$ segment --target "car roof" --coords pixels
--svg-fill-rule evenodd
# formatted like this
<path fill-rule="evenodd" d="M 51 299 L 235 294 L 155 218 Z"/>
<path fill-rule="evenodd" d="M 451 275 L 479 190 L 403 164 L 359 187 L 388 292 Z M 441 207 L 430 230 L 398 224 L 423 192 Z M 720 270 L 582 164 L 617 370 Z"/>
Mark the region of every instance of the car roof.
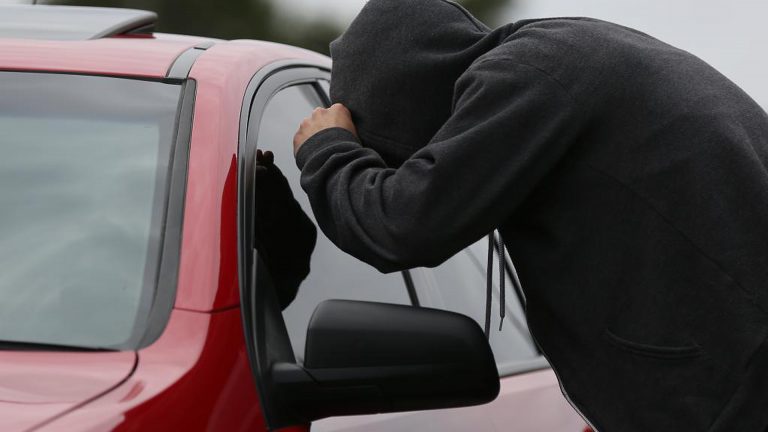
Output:
<path fill-rule="evenodd" d="M 0 71 L 30 71 L 74 73 L 155 78 L 180 78 L 171 70 L 178 59 L 184 59 L 188 72 L 198 55 L 215 45 L 223 45 L 248 43 L 249 50 L 269 52 L 268 58 L 272 61 L 282 58 L 309 59 L 327 63 L 327 58 L 316 53 L 290 46 L 261 41 L 230 41 L 201 37 L 159 33 L 152 33 L 157 14 L 151 12 L 128 9 L 35 5 L 2 5 L 0 9 L 0 16 L 4 17 L 0 24 Z M 236 57 L 229 57 L 225 59 L 234 67 L 241 61 Z"/>
<path fill-rule="evenodd" d="M 130 38 L 111 38 L 83 41 L 61 41 L 6 39 L 0 39 L 0 70 L 7 70 L 61 72 L 123 76 L 154 77 L 165 77 L 174 60 L 185 51 L 199 43 L 199 39 L 153 38 L 136 39 Z"/>

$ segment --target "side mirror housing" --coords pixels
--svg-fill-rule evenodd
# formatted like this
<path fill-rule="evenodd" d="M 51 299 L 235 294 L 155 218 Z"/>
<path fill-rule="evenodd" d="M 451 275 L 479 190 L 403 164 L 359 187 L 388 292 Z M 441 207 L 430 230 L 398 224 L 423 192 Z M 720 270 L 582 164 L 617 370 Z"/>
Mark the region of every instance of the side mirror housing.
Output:
<path fill-rule="evenodd" d="M 281 399 L 308 421 L 331 416 L 380 413 L 445 408 L 482 404 L 495 399 L 499 391 L 499 378 L 492 352 L 481 329 L 472 319 L 460 314 L 432 309 L 377 303 L 328 299 L 317 307 L 311 319 L 307 333 L 304 365 L 277 363 L 273 365 L 272 376 Z"/>

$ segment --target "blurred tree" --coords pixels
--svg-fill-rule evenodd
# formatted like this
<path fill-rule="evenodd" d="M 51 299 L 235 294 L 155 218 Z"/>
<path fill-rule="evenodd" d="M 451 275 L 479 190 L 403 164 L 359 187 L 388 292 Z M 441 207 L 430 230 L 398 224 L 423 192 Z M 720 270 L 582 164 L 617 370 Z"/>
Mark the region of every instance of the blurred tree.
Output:
<path fill-rule="evenodd" d="M 493 28 L 494 27 L 501 24 L 502 17 L 499 12 L 504 8 L 516 3 L 514 0 L 459 0 L 458 2 L 460 3 L 475 16 L 483 22 Z"/>
<path fill-rule="evenodd" d="M 229 0 L 221 1 L 199 0 L 54 0 L 49 2 L 74 5 L 131 8 L 155 11 L 159 16 L 156 31 L 163 32 L 195 35 L 229 39 L 270 39 L 274 32 L 272 26 L 274 10 L 270 0 Z"/>
<path fill-rule="evenodd" d="M 308 20 L 277 13 L 272 0 L 226 0 L 222 1 L 200 0 L 44 0 L 40 2 L 92 6 L 134 8 L 155 11 L 159 16 L 157 31 L 171 33 L 188 34 L 226 39 L 259 39 L 285 43 L 302 47 L 328 54 L 328 43 L 342 33 L 343 28 L 333 21 L 317 20 Z M 502 7 L 509 5 L 513 0 L 458 0 L 472 13 L 491 26 L 498 24 L 498 13 Z"/>

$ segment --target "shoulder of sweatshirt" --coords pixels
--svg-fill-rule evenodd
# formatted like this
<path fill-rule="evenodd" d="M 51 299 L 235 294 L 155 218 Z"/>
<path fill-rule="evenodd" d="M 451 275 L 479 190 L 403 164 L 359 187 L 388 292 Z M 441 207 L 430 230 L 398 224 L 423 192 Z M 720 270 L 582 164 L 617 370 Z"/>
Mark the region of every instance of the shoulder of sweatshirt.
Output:
<path fill-rule="evenodd" d="M 525 65 L 538 69 L 556 81 L 576 100 L 598 100 L 601 93 L 610 93 L 613 84 L 620 85 L 616 78 L 636 75 L 642 70 L 653 69 L 639 63 L 664 56 L 670 52 L 682 53 L 682 51 L 639 31 L 610 22 L 584 17 L 550 18 L 525 20 L 507 25 L 507 34 L 499 45 L 476 59 L 469 68 L 468 72 L 479 63 L 490 62 L 511 62 Z"/>

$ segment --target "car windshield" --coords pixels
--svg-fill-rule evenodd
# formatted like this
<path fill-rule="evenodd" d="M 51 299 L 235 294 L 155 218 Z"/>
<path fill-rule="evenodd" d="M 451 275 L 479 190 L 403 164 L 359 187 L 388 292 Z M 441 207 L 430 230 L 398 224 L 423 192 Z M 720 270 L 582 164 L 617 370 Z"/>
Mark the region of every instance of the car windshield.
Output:
<path fill-rule="evenodd" d="M 181 85 L 152 81 L 99 76 L 13 72 L 0 72 L 0 299 L 0 340 L 6 343 L 56 345 L 89 348 L 129 348 L 141 337 L 155 290 L 166 201 L 166 187 L 181 90 Z"/>

